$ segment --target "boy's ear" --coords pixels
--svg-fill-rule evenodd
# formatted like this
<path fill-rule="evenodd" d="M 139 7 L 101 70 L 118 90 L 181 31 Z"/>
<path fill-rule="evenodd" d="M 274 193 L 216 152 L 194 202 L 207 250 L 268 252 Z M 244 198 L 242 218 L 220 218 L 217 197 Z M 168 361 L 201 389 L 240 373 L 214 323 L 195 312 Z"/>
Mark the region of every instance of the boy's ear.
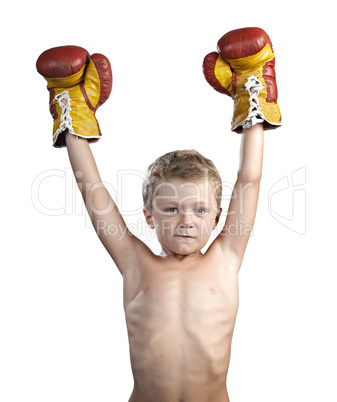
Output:
<path fill-rule="evenodd" d="M 220 208 L 218 213 L 215 219 L 215 221 L 213 225 L 213 230 L 215 229 L 218 223 L 222 212 L 222 208 Z"/>
<path fill-rule="evenodd" d="M 153 229 L 154 227 L 154 225 L 151 213 L 146 209 L 144 207 L 143 211 L 146 221 L 150 228 Z"/>

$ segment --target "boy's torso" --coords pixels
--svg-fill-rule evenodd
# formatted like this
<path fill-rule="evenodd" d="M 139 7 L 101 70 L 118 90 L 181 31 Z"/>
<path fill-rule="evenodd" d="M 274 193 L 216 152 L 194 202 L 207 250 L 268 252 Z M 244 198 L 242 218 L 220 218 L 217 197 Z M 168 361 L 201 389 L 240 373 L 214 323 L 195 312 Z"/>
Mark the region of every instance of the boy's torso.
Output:
<path fill-rule="evenodd" d="M 226 387 L 226 380 L 230 356 L 231 342 L 238 306 L 238 294 L 237 271 L 229 266 L 221 252 L 215 247 L 211 247 L 205 255 L 189 257 L 179 261 L 169 257 L 164 259 L 147 252 L 124 277 L 124 306 L 129 338 L 131 361 L 135 384 L 130 402 L 229 402 Z"/>

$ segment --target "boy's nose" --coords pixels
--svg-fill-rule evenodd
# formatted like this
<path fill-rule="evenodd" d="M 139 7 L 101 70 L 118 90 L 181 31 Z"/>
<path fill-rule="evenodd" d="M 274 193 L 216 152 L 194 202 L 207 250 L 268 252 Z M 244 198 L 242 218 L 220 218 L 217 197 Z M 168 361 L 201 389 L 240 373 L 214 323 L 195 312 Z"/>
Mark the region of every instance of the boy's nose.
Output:
<path fill-rule="evenodd" d="M 186 212 L 182 212 L 180 216 L 180 225 L 184 226 L 185 227 L 194 227 L 193 216 L 193 214 Z"/>

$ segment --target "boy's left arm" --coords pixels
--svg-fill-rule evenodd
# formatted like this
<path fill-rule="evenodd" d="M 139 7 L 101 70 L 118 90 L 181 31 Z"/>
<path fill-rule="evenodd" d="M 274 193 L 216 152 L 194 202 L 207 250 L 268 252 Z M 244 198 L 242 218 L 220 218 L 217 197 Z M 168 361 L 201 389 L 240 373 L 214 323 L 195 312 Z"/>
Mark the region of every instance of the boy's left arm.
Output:
<path fill-rule="evenodd" d="M 239 269 L 241 265 L 246 247 L 252 231 L 255 219 L 258 202 L 261 176 L 262 176 L 263 153 L 264 133 L 262 124 L 257 124 L 247 129 L 243 129 L 242 136 L 240 154 L 240 163 L 236 181 L 229 206 L 225 225 L 217 239 L 221 247 L 224 254 L 229 254 L 234 260 L 234 264 Z"/>
<path fill-rule="evenodd" d="M 204 58 L 203 69 L 206 80 L 214 89 L 231 97 L 234 101 L 234 106 L 231 130 L 242 135 L 240 165 L 229 208 L 225 226 L 216 241 L 221 247 L 224 254 L 231 256 L 234 265 L 239 269 L 241 265 L 246 247 L 253 228 L 257 207 L 262 170 L 264 129 L 275 129 L 281 126 L 281 115 L 277 100 L 278 94 L 276 82 L 275 63 L 275 57 L 272 44 L 269 36 L 263 29 L 255 27 L 238 29 L 228 32 L 220 38 L 217 44 L 218 52 L 211 52 Z"/>

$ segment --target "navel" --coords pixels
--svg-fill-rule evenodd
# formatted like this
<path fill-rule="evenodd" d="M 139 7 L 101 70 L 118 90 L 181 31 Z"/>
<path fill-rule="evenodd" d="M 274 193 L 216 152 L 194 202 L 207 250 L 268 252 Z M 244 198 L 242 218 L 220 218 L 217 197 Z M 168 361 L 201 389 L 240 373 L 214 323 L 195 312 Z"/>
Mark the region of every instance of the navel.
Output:
<path fill-rule="evenodd" d="M 150 289 L 148 287 L 144 289 L 146 290 L 144 291 L 145 295 L 148 295 L 150 293 Z"/>
<path fill-rule="evenodd" d="M 214 295 L 216 294 L 216 290 L 212 287 L 210 287 L 210 293 Z"/>

